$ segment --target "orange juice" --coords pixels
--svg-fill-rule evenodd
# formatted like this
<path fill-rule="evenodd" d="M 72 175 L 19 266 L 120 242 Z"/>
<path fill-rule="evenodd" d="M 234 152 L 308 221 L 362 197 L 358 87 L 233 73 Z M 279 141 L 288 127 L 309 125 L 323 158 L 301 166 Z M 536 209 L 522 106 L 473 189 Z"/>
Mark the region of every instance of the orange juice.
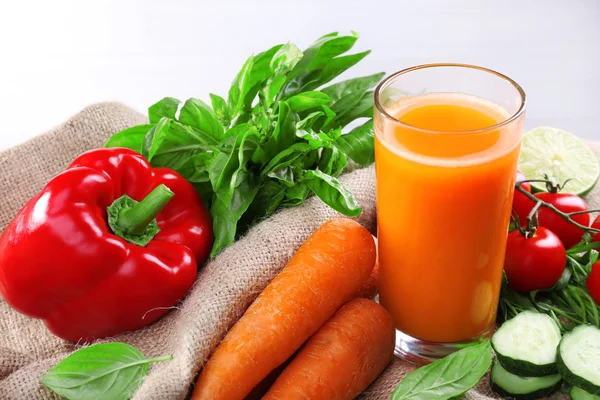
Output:
<path fill-rule="evenodd" d="M 391 314 L 398 330 L 415 338 L 433 342 L 453 342 L 466 340 L 488 332 L 495 320 L 518 156 L 522 122 L 495 126 L 511 117 L 505 109 L 487 100 L 460 93 L 433 93 L 406 97 L 388 107 L 387 113 L 397 121 L 391 121 L 376 117 L 375 127 L 379 253 L 380 267 L 380 302 Z"/>

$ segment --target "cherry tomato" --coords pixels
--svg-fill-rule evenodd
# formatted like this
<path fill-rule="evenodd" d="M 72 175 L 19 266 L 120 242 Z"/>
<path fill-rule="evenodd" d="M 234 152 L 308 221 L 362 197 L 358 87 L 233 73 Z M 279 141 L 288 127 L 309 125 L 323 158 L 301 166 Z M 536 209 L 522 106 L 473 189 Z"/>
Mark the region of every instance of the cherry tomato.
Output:
<path fill-rule="evenodd" d="M 587 278 L 586 285 L 589 293 L 596 303 L 596 304 L 600 305 L 600 260 L 593 265 L 590 273 Z"/>
<path fill-rule="evenodd" d="M 566 251 L 560 239 L 550 230 L 540 226 L 532 238 L 527 238 L 517 230 L 512 231 L 508 235 L 504 268 L 509 284 L 516 291 L 525 293 L 535 290 L 549 289 L 555 285 L 562 275 L 566 264 Z"/>
<path fill-rule="evenodd" d="M 533 207 L 536 204 L 515 188 L 513 199 L 512 208 L 517 214 L 521 225 L 525 225 L 526 218 Z M 516 176 L 516 182 L 523 181 L 527 178 L 519 171 L 517 171 Z M 522 188 L 531 193 L 531 183 L 523 183 L 521 186 Z"/>
<path fill-rule="evenodd" d="M 584 231 L 558 216 L 555 212 L 547 208 L 543 207 L 539 209 L 539 225 L 549 229 L 557 235 L 563 243 L 566 249 L 571 248 L 581 241 Z M 535 194 L 536 197 L 555 206 L 559 210 L 566 213 L 584 211 L 588 209 L 586 202 L 577 195 L 564 193 L 548 193 L 544 192 Z M 571 217 L 573 220 L 582 225 L 586 226 L 590 226 L 591 220 L 590 214 L 580 214 Z"/>
<path fill-rule="evenodd" d="M 600 216 L 598 216 L 594 221 L 591 226 L 592 228 L 599 229 L 600 231 Z M 600 233 L 597 234 L 592 237 L 592 241 L 596 242 L 600 242 Z"/>

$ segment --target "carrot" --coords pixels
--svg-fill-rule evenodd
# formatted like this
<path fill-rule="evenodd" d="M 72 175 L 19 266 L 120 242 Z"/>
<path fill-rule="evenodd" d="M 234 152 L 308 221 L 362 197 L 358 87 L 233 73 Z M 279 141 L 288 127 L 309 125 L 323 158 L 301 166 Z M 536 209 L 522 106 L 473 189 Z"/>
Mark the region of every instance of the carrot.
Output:
<path fill-rule="evenodd" d="M 379 268 L 377 261 L 371 273 L 371 274 L 359 289 L 355 297 L 362 298 L 373 299 L 378 292 L 378 288 Z"/>
<path fill-rule="evenodd" d="M 390 315 L 382 306 L 370 300 L 357 298 L 344 305 L 303 347 L 287 368 L 281 374 L 262 400 L 293 400 L 297 399 L 326 400 L 349 400 L 354 398 L 367 388 L 392 360 L 395 343 L 395 332 Z"/>
<path fill-rule="evenodd" d="M 374 298 L 378 291 L 379 269 L 378 258 L 377 258 L 371 274 L 367 280 L 366 280 L 358 291 L 355 297 L 359 297 L 371 299 Z M 378 238 L 374 237 L 375 243 L 377 247 L 377 239 Z"/>
<path fill-rule="evenodd" d="M 343 303 L 353 296 L 368 277 L 375 263 L 376 251 L 372 236 L 366 229 L 352 220 L 342 218 L 328 221 L 307 239 L 283 270 L 264 290 L 219 345 L 200 374 L 192 395 L 192 400 L 231 400 L 242 399 L 274 369 L 285 361 L 336 312 Z"/>

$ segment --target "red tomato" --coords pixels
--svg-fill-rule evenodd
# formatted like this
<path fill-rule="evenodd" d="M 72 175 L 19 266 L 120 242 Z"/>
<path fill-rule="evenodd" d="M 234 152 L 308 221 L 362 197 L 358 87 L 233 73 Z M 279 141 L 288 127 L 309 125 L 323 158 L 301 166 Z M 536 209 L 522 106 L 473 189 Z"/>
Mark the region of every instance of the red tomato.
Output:
<path fill-rule="evenodd" d="M 594 221 L 591 226 L 592 228 L 599 229 L 600 231 L 600 216 L 598 216 Z M 600 233 L 597 234 L 592 237 L 592 241 L 596 242 L 600 242 Z"/>
<path fill-rule="evenodd" d="M 589 293 L 596 303 L 596 304 L 600 305 L 600 260 L 593 265 L 590 273 L 587 278 L 586 285 Z"/>
<path fill-rule="evenodd" d="M 525 293 L 535 290 L 549 289 L 557 283 L 563 273 L 566 263 L 566 251 L 560 239 L 552 231 L 540 226 L 532 238 L 527 238 L 517 230 L 510 232 L 508 236 L 504 268 L 510 286 L 517 291 Z"/>
<path fill-rule="evenodd" d="M 571 248 L 581 241 L 584 231 L 573 225 L 559 216 L 553 211 L 542 206 L 539 210 L 539 225 L 549 229 L 557 235 L 563 243 L 566 249 Z M 544 201 L 553 205 L 561 211 L 567 213 L 587 210 L 588 206 L 584 200 L 578 196 L 573 194 L 559 193 L 548 193 L 544 192 L 535 194 L 536 197 Z M 590 214 L 580 214 L 572 217 L 573 220 L 582 225 L 586 226 L 590 226 L 591 220 Z"/>
<path fill-rule="evenodd" d="M 517 214 L 521 225 L 525 225 L 526 218 L 533 207 L 535 203 L 520 192 L 515 188 L 513 199 L 512 208 Z M 516 176 L 516 182 L 523 181 L 527 178 L 519 171 L 517 171 Z M 531 183 L 523 183 L 521 186 L 522 188 L 531 193 Z"/>

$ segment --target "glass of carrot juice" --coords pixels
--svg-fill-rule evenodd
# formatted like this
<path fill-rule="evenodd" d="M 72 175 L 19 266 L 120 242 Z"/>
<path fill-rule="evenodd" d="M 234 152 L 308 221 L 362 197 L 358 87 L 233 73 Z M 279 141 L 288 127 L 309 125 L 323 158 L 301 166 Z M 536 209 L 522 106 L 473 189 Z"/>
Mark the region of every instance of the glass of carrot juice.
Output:
<path fill-rule="evenodd" d="M 525 92 L 515 81 L 497 72 L 481 67 L 459 64 L 429 64 L 406 69 L 389 76 L 376 89 L 374 111 L 380 277 L 380 303 L 392 314 L 397 330 L 396 355 L 420 363 L 442 357 L 470 342 L 490 334 L 494 324 L 500 291 L 505 250 L 526 102 Z"/>

